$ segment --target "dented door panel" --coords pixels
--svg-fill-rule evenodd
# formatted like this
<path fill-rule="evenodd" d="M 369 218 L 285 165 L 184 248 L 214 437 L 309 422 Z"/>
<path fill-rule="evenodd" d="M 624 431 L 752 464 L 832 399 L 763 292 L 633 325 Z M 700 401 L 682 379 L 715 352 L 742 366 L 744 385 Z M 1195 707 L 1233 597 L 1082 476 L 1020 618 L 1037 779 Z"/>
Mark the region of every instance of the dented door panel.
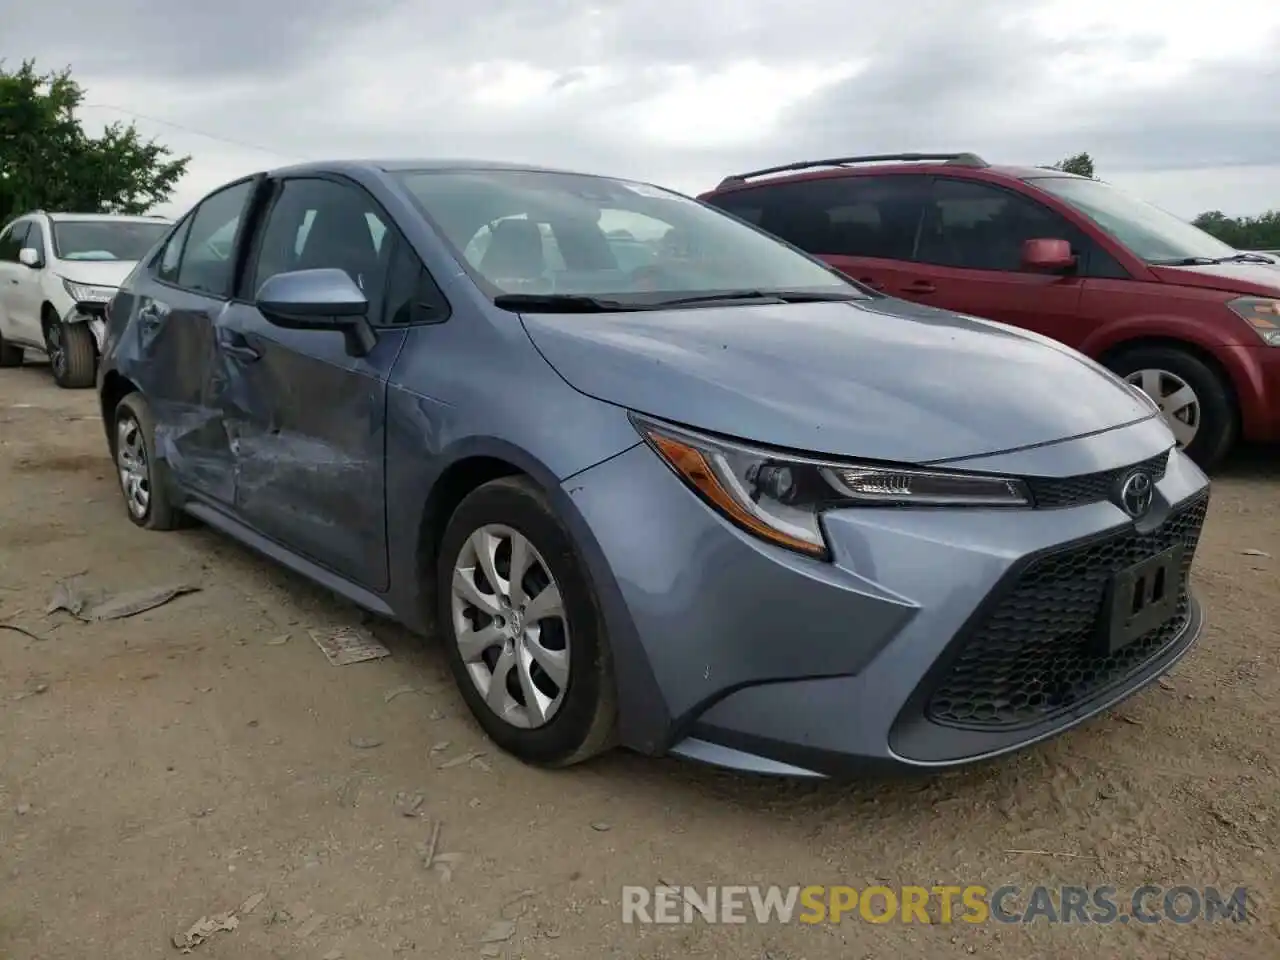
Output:
<path fill-rule="evenodd" d="M 118 300 L 114 309 L 132 311 L 136 320 L 124 328 L 113 355 L 115 369 L 136 384 L 147 398 L 154 418 L 156 455 L 166 463 L 174 480 L 182 487 L 230 505 L 234 499 L 233 459 L 217 402 L 217 386 L 213 378 L 213 331 L 219 316 L 228 306 L 225 302 L 154 282 L 144 284 L 138 296 L 127 301 Z"/>
<path fill-rule="evenodd" d="M 218 406 L 234 464 L 235 514 L 258 532 L 371 590 L 383 590 L 387 584 L 385 493 L 385 420 L 387 376 L 404 342 L 404 330 L 381 330 L 374 350 L 367 357 L 349 357 L 340 332 L 285 329 L 272 324 L 252 305 L 232 304 L 218 323 L 213 348 Z"/>

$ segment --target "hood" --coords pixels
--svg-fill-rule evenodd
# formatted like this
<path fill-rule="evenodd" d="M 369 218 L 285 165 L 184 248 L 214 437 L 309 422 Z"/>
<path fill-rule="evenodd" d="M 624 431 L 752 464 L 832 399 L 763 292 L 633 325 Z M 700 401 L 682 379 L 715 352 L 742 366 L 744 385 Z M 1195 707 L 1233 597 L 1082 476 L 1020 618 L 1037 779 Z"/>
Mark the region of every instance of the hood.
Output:
<path fill-rule="evenodd" d="M 119 288 L 135 267 L 137 261 L 84 261 L 62 260 L 57 262 L 54 272 L 60 276 L 77 283 Z"/>
<path fill-rule="evenodd" d="M 712 432 L 800 451 L 890 461 L 921 463 L 1005 451 L 1106 430 L 1153 416 L 1152 408 L 1094 362 L 1047 339 L 991 322 L 887 298 L 859 302 L 723 307 L 606 314 L 524 314 L 523 324 L 540 352 L 567 382 L 585 394 L 643 413 Z"/>
<path fill-rule="evenodd" d="M 1150 269 L 1160 281 L 1169 283 L 1220 290 L 1241 295 L 1258 296 L 1280 296 L 1280 264 L 1232 263 L 1189 266 L 1165 266 L 1151 265 Z"/>

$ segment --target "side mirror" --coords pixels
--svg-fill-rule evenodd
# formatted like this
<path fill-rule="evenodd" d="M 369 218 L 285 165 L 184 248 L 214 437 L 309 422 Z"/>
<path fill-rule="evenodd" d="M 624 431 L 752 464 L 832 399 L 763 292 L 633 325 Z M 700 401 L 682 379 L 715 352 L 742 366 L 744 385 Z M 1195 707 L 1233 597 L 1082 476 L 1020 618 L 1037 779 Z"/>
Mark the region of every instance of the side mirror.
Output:
<path fill-rule="evenodd" d="M 367 355 L 376 344 L 376 336 L 367 319 L 369 304 L 363 292 L 344 270 L 333 268 L 320 268 L 281 273 L 268 278 L 257 291 L 257 307 L 270 322 L 285 328 L 341 331 L 345 336 L 349 353 L 354 356 Z"/>
<path fill-rule="evenodd" d="M 43 267 L 43 261 L 39 251 L 34 248 L 24 247 L 19 251 L 18 258 L 20 263 L 32 269 L 39 269 Z"/>
<path fill-rule="evenodd" d="M 1027 270 L 1047 272 L 1060 272 L 1076 266 L 1076 257 L 1072 254 L 1069 242 L 1062 239 L 1043 238 L 1024 241 L 1022 256 L 1022 265 Z"/>

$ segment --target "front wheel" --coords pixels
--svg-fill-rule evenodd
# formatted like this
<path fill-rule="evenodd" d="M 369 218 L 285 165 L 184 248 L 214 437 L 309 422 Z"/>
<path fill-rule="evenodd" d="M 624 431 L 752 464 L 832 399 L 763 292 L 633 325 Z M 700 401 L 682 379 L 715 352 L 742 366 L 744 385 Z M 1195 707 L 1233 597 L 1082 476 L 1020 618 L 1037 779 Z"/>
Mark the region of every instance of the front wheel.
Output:
<path fill-rule="evenodd" d="M 1157 405 L 1181 448 L 1206 471 L 1216 466 L 1233 446 L 1238 429 L 1232 388 L 1218 373 L 1195 354 L 1177 347 L 1154 346 L 1136 348 L 1124 352 L 1111 359 L 1107 366 L 1129 383 L 1142 389 Z"/>
<path fill-rule="evenodd" d="M 70 323 L 51 317 L 44 324 L 46 350 L 55 382 L 61 387 L 68 389 L 82 389 L 94 386 L 97 360 L 95 339 L 87 323 Z"/>
<path fill-rule="evenodd" d="M 616 723 L 616 697 L 610 652 L 594 592 L 569 535 L 537 486 L 524 478 L 503 478 L 480 486 L 463 500 L 448 523 L 438 557 L 438 614 L 450 666 L 462 694 L 477 721 L 499 746 L 528 763 L 559 768 L 585 760 L 613 746 Z"/>

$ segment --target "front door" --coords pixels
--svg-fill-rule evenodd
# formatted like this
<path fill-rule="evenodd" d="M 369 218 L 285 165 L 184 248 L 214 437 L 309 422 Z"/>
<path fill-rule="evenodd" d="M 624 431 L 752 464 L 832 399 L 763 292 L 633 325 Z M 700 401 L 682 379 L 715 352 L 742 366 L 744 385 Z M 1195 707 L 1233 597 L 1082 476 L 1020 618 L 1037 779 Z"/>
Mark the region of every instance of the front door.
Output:
<path fill-rule="evenodd" d="M 383 590 L 388 582 L 385 503 L 385 420 L 387 380 L 406 333 L 383 323 L 391 254 L 402 241 L 389 228 L 389 218 L 359 186 L 344 180 L 304 176 L 280 182 L 252 252 L 240 298 L 219 318 L 214 352 L 230 386 L 223 394 L 223 412 L 236 466 L 236 512 L 242 522 L 288 548 L 369 589 Z M 377 346 L 366 356 L 350 356 L 343 335 L 335 331 L 286 329 L 272 324 L 251 302 L 265 279 L 282 272 L 323 267 L 343 269 L 362 287 L 370 304 L 369 320 L 378 330 Z"/>
<path fill-rule="evenodd" d="M 1067 342 L 1078 335 L 1083 279 L 1079 270 L 1064 275 L 1025 270 L 1022 265 L 1023 243 L 1031 239 L 1067 239 L 1083 264 L 1087 238 L 1073 226 L 1038 202 L 1012 191 L 985 183 L 939 177 L 934 180 L 931 202 L 927 205 L 913 260 L 890 293 L 909 300 L 1005 323 Z"/>
<path fill-rule="evenodd" d="M 34 249 L 39 257 L 38 265 L 34 267 L 18 264 L 17 284 L 10 284 L 9 312 L 16 331 L 15 338 L 36 344 L 43 350 L 45 344 L 42 321 L 43 304 L 45 299 L 41 283 L 47 279 L 48 267 L 48 256 L 45 240 L 45 231 L 39 222 L 32 220 L 28 226 L 25 239 L 19 244 L 23 248 Z"/>

